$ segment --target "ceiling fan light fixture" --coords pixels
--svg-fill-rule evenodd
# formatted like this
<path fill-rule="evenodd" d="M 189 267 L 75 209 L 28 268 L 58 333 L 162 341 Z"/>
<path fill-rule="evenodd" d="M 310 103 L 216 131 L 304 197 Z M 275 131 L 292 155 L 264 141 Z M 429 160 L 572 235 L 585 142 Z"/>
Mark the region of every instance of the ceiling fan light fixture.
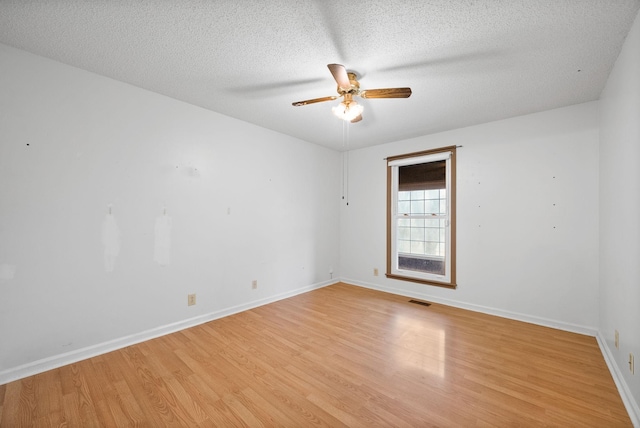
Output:
<path fill-rule="evenodd" d="M 339 118 L 346 121 L 351 121 L 363 113 L 363 106 L 354 101 L 344 101 L 332 108 L 333 114 Z"/>

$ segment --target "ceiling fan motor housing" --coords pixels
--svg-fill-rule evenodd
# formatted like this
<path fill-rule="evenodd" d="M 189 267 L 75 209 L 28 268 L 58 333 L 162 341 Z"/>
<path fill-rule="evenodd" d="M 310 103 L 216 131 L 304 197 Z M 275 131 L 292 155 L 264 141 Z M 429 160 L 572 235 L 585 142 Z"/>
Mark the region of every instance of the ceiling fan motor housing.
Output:
<path fill-rule="evenodd" d="M 337 86 L 337 92 L 341 95 L 350 94 L 355 95 L 359 95 L 360 91 L 360 87 L 356 74 L 352 72 L 348 72 L 347 75 L 349 79 L 350 84 L 350 88 L 345 90 L 345 89 L 340 87 L 340 85 Z"/>

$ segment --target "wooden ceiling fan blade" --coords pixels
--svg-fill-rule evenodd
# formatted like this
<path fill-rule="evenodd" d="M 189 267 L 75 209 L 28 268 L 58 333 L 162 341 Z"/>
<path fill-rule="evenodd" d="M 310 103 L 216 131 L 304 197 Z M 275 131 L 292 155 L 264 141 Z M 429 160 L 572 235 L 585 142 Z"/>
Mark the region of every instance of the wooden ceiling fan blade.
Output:
<path fill-rule="evenodd" d="M 363 90 L 360 94 L 361 97 L 370 99 L 375 98 L 408 98 L 412 93 L 411 89 L 407 87 L 402 88 L 391 88 L 379 89 Z"/>
<path fill-rule="evenodd" d="M 355 118 L 352 120 L 351 119 L 351 123 L 356 123 L 362 120 L 363 118 L 361 113 L 360 115 L 359 115 Z"/>
<path fill-rule="evenodd" d="M 352 87 L 346 70 L 344 66 L 340 64 L 328 64 L 328 67 L 339 87 L 344 90 L 348 90 Z"/>
<path fill-rule="evenodd" d="M 291 104 L 294 106 L 302 106 L 310 104 L 334 100 L 340 97 L 336 96 L 328 96 L 326 97 L 318 98 L 301 101 L 295 102 Z"/>

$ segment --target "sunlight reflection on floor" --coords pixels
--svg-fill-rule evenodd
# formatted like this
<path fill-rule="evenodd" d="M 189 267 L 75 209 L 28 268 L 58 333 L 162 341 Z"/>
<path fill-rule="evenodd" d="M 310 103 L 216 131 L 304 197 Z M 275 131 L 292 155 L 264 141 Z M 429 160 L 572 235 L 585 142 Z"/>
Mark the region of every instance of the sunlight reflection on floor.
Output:
<path fill-rule="evenodd" d="M 403 365 L 422 370 L 438 376 L 444 378 L 445 373 L 446 355 L 445 347 L 446 335 L 445 331 L 427 322 L 423 319 L 416 319 L 401 315 L 397 315 L 394 320 L 394 327 L 396 340 L 394 350 L 394 356 L 397 361 Z"/>

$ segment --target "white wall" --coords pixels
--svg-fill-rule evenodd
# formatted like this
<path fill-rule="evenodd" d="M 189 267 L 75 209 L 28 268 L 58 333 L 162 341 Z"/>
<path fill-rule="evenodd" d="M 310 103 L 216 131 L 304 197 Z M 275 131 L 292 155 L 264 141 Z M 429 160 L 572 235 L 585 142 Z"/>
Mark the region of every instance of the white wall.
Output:
<path fill-rule="evenodd" d="M 350 204 L 342 207 L 341 235 L 342 279 L 361 285 L 425 299 L 595 335 L 598 322 L 598 103 L 593 102 L 354 151 L 349 154 Z M 386 166 L 384 157 L 451 145 L 463 145 L 457 152 L 457 263 L 458 287 L 454 290 L 389 279 L 383 276 L 386 264 Z M 380 276 L 373 276 L 373 268 L 380 269 Z"/>
<path fill-rule="evenodd" d="M 615 368 L 622 377 L 633 398 L 636 423 L 640 426 L 640 183 L 640 15 L 635 20 L 601 97 L 600 192 L 600 315 L 599 334 L 615 364 Z M 636 361 L 635 376 L 629 370 L 628 357 L 630 352 L 634 353 Z M 614 344 L 614 332 L 619 330 L 620 346 L 617 350 Z"/>
<path fill-rule="evenodd" d="M 334 267 L 333 279 L 339 276 L 340 158 L 339 153 L 18 50 L 0 45 L 0 274 L 0 383 L 41 369 L 193 323 L 329 283 L 329 268 Z M 112 272 L 107 272 L 103 260 L 102 225 L 110 204 L 121 235 L 121 247 Z M 172 220 L 170 265 L 164 267 L 154 262 L 155 222 L 165 209 Z M 187 293 L 197 293 L 197 305 L 187 308 Z M 250 288 L 253 279 L 258 280 L 258 289 Z"/>

